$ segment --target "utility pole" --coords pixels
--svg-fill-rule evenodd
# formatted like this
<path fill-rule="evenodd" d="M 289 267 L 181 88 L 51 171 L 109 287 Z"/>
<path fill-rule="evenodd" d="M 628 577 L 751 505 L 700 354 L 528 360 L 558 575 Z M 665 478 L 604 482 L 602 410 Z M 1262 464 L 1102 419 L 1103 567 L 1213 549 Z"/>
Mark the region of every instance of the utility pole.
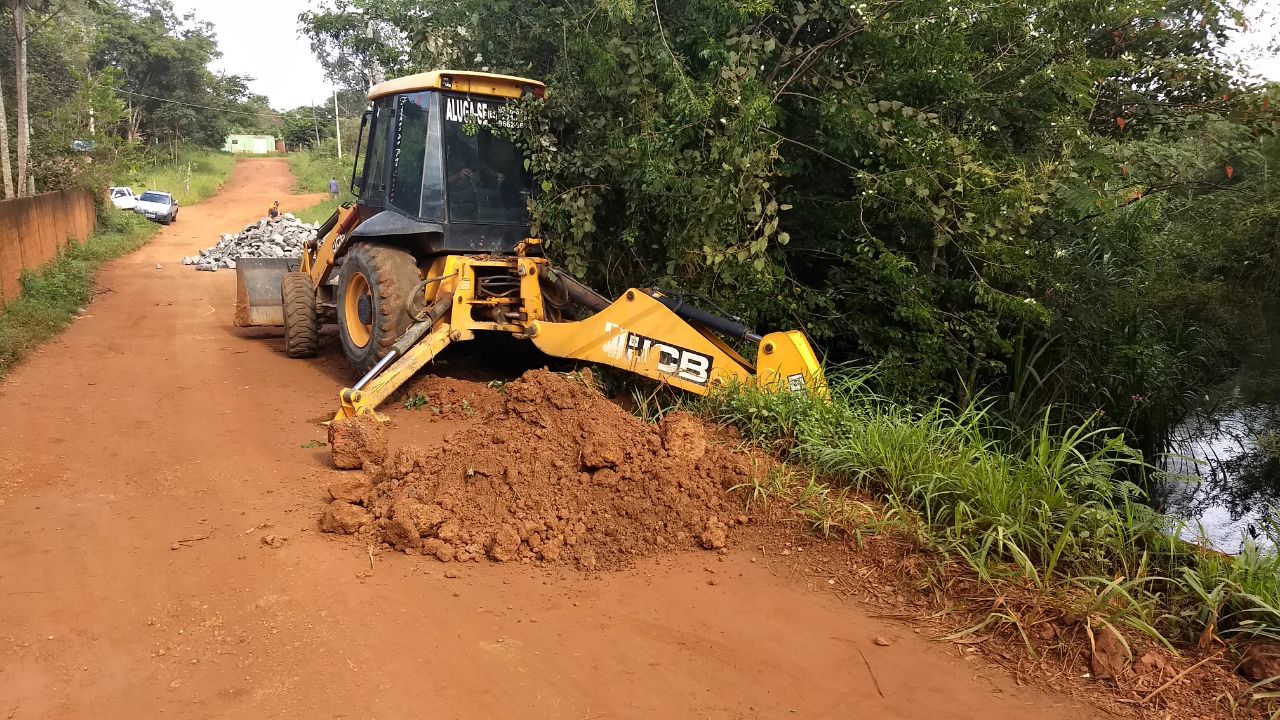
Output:
<path fill-rule="evenodd" d="M 320 138 L 318 128 L 318 121 L 316 111 L 316 107 L 313 103 L 312 107 L 313 121 L 313 125 L 315 134 L 315 138 L 316 146 L 318 147 L 320 143 Z"/>
<path fill-rule="evenodd" d="M 342 159 L 342 142 L 338 112 L 338 100 L 337 91 L 335 87 L 333 94 L 335 132 L 337 143 L 337 158 L 340 162 Z"/>

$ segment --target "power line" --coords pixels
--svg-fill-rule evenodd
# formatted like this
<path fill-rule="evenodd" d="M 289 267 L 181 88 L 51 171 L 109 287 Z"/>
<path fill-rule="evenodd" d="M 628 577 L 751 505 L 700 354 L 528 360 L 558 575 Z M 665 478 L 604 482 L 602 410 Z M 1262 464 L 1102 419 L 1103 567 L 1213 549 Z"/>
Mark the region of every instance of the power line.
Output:
<path fill-rule="evenodd" d="M 255 116 L 262 115 L 270 115 L 278 117 L 287 117 L 288 113 L 280 113 L 273 111 L 266 110 L 262 111 L 244 111 L 185 102 L 126 90 L 117 88 L 120 92 L 133 96 L 147 98 L 163 102 L 204 109 L 208 109 L 226 113 Z"/>
<path fill-rule="evenodd" d="M 129 95 L 146 98 L 168 103 L 197 108 L 213 110 L 226 113 L 255 116 L 262 115 L 267 115 L 279 117 L 297 117 L 288 113 L 282 113 L 269 110 L 257 111 L 245 111 L 186 102 L 126 90 L 122 88 L 116 88 L 119 92 Z M 344 119 L 351 119 L 351 116 L 344 116 Z M 341 108 L 342 112 L 346 113 L 346 108 Z"/>

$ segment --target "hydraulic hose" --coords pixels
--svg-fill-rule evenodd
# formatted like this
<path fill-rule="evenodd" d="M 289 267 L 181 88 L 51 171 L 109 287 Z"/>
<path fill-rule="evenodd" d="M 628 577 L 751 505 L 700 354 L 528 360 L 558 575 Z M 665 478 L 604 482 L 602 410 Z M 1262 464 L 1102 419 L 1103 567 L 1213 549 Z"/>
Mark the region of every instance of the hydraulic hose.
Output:
<path fill-rule="evenodd" d="M 688 321 L 722 333 L 732 338 L 745 340 L 754 343 L 759 343 L 764 337 L 739 322 L 718 316 L 685 303 L 683 299 L 659 293 L 652 293 L 652 297 L 665 306 L 678 316 Z"/>

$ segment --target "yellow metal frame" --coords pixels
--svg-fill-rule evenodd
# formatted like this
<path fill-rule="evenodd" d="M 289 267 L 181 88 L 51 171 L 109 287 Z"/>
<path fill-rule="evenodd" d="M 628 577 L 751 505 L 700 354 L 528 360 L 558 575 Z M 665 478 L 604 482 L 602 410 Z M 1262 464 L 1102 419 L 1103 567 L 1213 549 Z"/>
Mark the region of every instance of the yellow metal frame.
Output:
<path fill-rule="evenodd" d="M 354 205 L 344 205 L 338 208 L 338 219 L 333 229 L 324 237 L 316 238 L 311 246 L 305 247 L 301 258 L 300 271 L 310 275 L 315 287 L 320 287 L 328 280 L 334 266 L 337 253 L 346 236 L 358 225 L 358 208 Z"/>
<path fill-rule="evenodd" d="M 547 259 L 524 254 L 539 241 L 526 239 L 516 256 L 497 257 L 452 255 L 438 258 L 426 272 L 425 307 L 451 295 L 453 305 L 424 337 L 360 390 L 345 388 L 340 393 L 341 407 L 334 419 L 377 413 L 378 406 L 451 343 L 471 340 L 477 331 L 509 332 L 529 339 L 547 355 L 610 365 L 702 396 L 732 382 L 778 390 L 826 392 L 821 365 L 804 335 L 795 331 L 771 333 L 760 341 L 753 365 L 713 334 L 689 324 L 648 293 L 634 288 L 590 318 L 569 322 L 547 321 L 540 281 L 551 270 Z M 478 275 L 494 271 L 519 277 L 519 297 L 477 298 Z M 507 316 L 494 320 L 495 311 Z"/>
<path fill-rule="evenodd" d="M 511 98 L 520 98 L 528 88 L 546 88 L 542 82 L 522 77 L 479 72 L 440 70 L 411 75 L 386 81 L 371 88 L 367 98 L 372 101 L 385 96 L 429 90 L 444 90 L 496 97 Z"/>

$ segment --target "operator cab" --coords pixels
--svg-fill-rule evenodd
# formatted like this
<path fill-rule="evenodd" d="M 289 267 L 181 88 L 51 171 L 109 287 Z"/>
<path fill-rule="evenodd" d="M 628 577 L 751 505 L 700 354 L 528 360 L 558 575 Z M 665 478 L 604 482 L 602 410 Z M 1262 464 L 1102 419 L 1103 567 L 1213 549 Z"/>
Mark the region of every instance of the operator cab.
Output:
<path fill-rule="evenodd" d="M 373 87 L 368 95 L 372 105 L 362 120 L 357 156 L 364 152 L 361 169 L 353 168 L 352 192 L 359 197 L 361 222 L 352 235 L 392 239 L 422 257 L 446 254 L 510 254 L 529 233 L 528 203 L 532 190 L 532 178 L 524 166 L 524 155 L 509 135 L 520 123 L 509 104 L 514 99 L 543 96 L 544 84 L 530 79 L 483 73 L 435 71 L 392 80 Z"/>

